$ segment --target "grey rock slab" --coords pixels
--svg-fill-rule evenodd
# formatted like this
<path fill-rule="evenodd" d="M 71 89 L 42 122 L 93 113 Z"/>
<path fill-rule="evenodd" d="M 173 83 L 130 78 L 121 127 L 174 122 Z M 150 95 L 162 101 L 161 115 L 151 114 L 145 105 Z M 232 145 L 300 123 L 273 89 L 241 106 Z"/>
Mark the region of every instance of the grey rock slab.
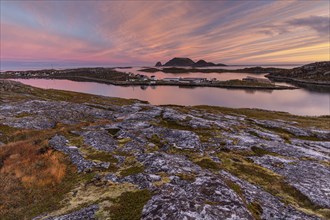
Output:
<path fill-rule="evenodd" d="M 117 141 L 105 130 L 89 130 L 91 131 L 87 131 L 83 132 L 82 136 L 84 139 L 84 143 L 98 150 L 109 152 L 112 152 L 118 148 Z"/>
<path fill-rule="evenodd" d="M 152 197 L 144 207 L 142 219 L 254 219 L 245 207 L 241 199 L 237 196 L 235 192 L 228 187 L 221 179 L 210 176 L 204 176 L 196 178 L 196 181 L 190 184 L 186 184 L 185 181 L 180 181 L 179 184 L 173 183 L 166 184 L 160 189 L 160 193 Z"/>
<path fill-rule="evenodd" d="M 301 220 L 309 220 L 320 219 L 314 216 L 308 215 L 300 211 L 289 205 L 283 203 L 276 197 L 265 191 L 261 188 L 250 183 L 244 180 L 240 179 L 225 171 L 221 171 L 221 175 L 222 175 L 232 181 L 236 184 L 241 188 L 242 192 L 248 203 L 257 202 L 262 208 L 262 212 L 261 219 L 269 219 L 280 220 L 284 219 Z"/>
<path fill-rule="evenodd" d="M 289 184 L 295 187 L 312 201 L 313 203 L 325 208 L 330 208 L 330 169 L 326 166 L 316 162 L 311 161 L 293 160 L 289 160 L 281 158 L 268 155 L 261 157 L 251 157 L 254 161 L 254 162 L 275 172 L 285 177 Z M 277 164 L 281 164 L 281 166 L 277 166 Z"/>
<path fill-rule="evenodd" d="M 72 146 L 68 146 L 66 138 L 64 136 L 56 135 L 49 142 L 50 146 L 56 150 L 60 151 L 64 153 L 69 156 L 72 163 L 76 165 L 78 169 L 78 172 L 82 172 L 89 171 L 93 168 L 105 168 L 105 169 L 109 167 L 110 163 L 106 162 L 96 162 L 88 160 L 85 159 L 80 153 L 78 148 Z"/>
<path fill-rule="evenodd" d="M 189 160 L 184 156 L 178 155 L 171 155 L 164 153 L 149 153 L 151 154 L 141 155 L 137 158 L 140 162 L 144 164 L 146 173 L 153 174 L 161 172 L 164 172 L 170 175 L 174 175 L 178 173 L 198 173 L 203 171 L 200 167 Z"/>
<path fill-rule="evenodd" d="M 65 215 L 54 217 L 46 218 L 46 220 L 80 220 L 84 219 L 89 220 L 95 220 L 97 219 L 95 215 L 99 208 L 99 206 L 97 205 L 90 205 L 90 206 L 83 208 L 79 210 Z M 35 220 L 37 220 L 36 218 Z"/>

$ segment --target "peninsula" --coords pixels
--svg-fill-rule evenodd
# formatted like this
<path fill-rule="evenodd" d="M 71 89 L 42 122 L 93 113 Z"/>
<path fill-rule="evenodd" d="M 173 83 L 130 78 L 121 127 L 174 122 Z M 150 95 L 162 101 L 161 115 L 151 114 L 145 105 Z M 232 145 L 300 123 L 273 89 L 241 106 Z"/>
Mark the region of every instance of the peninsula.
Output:
<path fill-rule="evenodd" d="M 265 76 L 273 80 L 279 81 L 292 82 L 310 84 L 325 85 L 329 85 L 330 87 L 330 61 L 327 61 L 323 62 L 318 62 L 309 64 L 299 67 L 288 70 L 283 70 L 275 72 L 269 72 L 269 74 Z"/>
<path fill-rule="evenodd" d="M 295 68 L 291 69 L 287 69 L 272 67 L 262 68 L 264 67 L 252 67 L 240 69 L 225 69 L 209 68 L 193 68 L 171 67 L 143 68 L 139 71 L 146 72 L 150 72 L 154 73 L 158 72 L 183 74 L 184 73 L 197 73 L 195 72 L 204 73 L 213 73 L 236 72 L 244 73 L 263 74 L 267 74 L 266 77 L 274 81 L 283 82 L 294 82 L 302 84 L 310 84 L 330 86 L 330 61 L 325 61 L 321 62 L 312 63 Z"/>
<path fill-rule="evenodd" d="M 265 89 L 272 90 L 295 89 L 298 87 L 290 86 L 276 85 L 270 81 L 261 80 L 257 79 L 253 80 L 233 80 L 221 81 L 214 78 L 212 79 L 208 79 L 203 77 L 199 78 L 170 78 L 158 79 L 154 76 L 150 77 L 142 74 L 136 74 L 117 71 L 115 68 L 80 68 L 76 69 L 55 70 L 53 69 L 27 71 L 9 71 L 0 73 L 0 78 L 5 79 L 33 78 L 54 79 L 66 79 L 76 81 L 85 81 L 109 84 L 120 86 L 129 86 L 133 85 L 148 86 L 150 85 L 155 86 L 177 86 L 200 87 L 212 87 L 242 89 Z"/>

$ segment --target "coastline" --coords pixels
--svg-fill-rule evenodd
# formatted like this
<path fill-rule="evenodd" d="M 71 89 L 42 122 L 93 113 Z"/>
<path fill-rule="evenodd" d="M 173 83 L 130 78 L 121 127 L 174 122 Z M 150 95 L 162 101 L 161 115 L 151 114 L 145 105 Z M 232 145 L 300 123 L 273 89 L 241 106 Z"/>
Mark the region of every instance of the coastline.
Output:
<path fill-rule="evenodd" d="M 309 81 L 300 79 L 296 79 L 289 77 L 285 77 L 273 76 L 268 74 L 264 76 L 272 80 L 280 82 L 290 82 L 306 84 L 319 85 L 326 86 L 330 86 L 330 81 L 320 82 L 322 81 Z"/>
<path fill-rule="evenodd" d="M 178 82 L 170 82 L 158 80 L 154 83 L 141 81 L 117 81 L 102 79 L 95 78 L 91 77 L 77 76 L 55 76 L 57 77 L 51 76 L 53 77 L 17 77 L 1 78 L 4 79 L 59 79 L 63 79 L 82 82 L 94 82 L 98 83 L 109 84 L 117 86 L 171 86 L 194 87 L 213 87 L 222 88 L 243 89 L 278 90 L 288 90 L 299 89 L 298 87 L 292 86 L 287 86 L 267 84 L 263 85 L 238 85 L 232 84 L 234 85 L 227 84 L 226 85 L 227 81 L 221 81 L 218 83 L 191 83 L 187 84 Z"/>

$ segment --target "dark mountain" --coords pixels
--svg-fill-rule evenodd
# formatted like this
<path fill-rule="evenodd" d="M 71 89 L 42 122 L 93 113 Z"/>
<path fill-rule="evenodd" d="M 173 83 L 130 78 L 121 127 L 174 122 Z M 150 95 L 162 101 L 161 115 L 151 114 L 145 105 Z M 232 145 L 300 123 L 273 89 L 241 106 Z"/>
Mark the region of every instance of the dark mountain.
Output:
<path fill-rule="evenodd" d="M 218 66 L 227 66 L 224 64 L 216 64 L 211 62 L 207 62 L 204 60 L 199 60 L 199 61 L 195 63 L 194 61 L 189 58 L 180 58 L 176 57 L 165 63 L 163 66 L 183 66 L 200 67 Z M 156 65 L 160 63 L 159 61 Z"/>
<path fill-rule="evenodd" d="M 222 63 L 218 63 L 218 64 L 215 65 L 217 66 L 227 66 L 227 65 Z"/>
<path fill-rule="evenodd" d="M 161 62 L 157 62 L 155 66 L 156 67 L 162 66 L 162 63 Z"/>
<path fill-rule="evenodd" d="M 164 66 L 192 66 L 196 63 L 194 61 L 189 58 L 176 58 L 178 57 L 174 58 L 164 64 Z"/>
<path fill-rule="evenodd" d="M 211 66 L 215 66 L 217 65 L 211 62 L 207 62 L 204 60 L 200 60 L 198 61 L 192 66 L 197 67 L 204 67 Z"/>

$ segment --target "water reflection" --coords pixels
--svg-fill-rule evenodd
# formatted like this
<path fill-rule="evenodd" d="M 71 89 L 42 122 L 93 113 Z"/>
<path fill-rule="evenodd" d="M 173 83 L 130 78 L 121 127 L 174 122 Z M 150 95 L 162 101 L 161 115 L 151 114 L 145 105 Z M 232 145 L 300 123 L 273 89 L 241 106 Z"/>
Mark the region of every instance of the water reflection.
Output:
<path fill-rule="evenodd" d="M 107 96 L 127 98 L 132 98 L 149 101 L 152 104 L 160 105 L 165 104 L 190 105 L 209 105 L 230 107 L 239 108 L 258 108 L 272 110 L 289 112 L 293 114 L 304 115 L 329 115 L 329 105 L 330 97 L 329 93 L 318 93 L 309 91 L 304 89 L 292 90 L 252 90 L 230 89 L 206 87 L 186 88 L 181 88 L 174 86 L 152 86 L 145 87 L 133 86 L 125 87 L 102 84 L 91 82 L 78 82 L 67 80 L 28 79 L 18 79 L 17 81 L 30 85 L 42 88 L 49 88 L 74 91 Z"/>

